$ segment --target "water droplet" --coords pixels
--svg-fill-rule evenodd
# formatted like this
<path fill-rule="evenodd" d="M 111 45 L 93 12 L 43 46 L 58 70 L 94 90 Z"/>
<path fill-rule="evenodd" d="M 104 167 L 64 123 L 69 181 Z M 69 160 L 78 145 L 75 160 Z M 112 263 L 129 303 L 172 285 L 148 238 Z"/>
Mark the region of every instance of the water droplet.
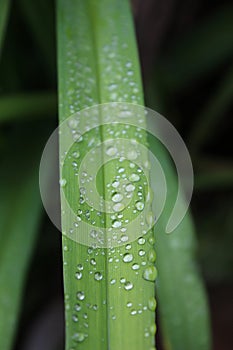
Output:
<path fill-rule="evenodd" d="M 112 197 L 112 201 L 116 203 L 120 202 L 123 198 L 123 195 L 119 193 L 114 193 Z"/>
<path fill-rule="evenodd" d="M 131 311 L 131 315 L 136 315 L 137 313 L 137 311 L 135 309 Z"/>
<path fill-rule="evenodd" d="M 80 271 L 75 274 L 76 279 L 80 280 L 82 277 L 82 271 L 81 273 Z"/>
<path fill-rule="evenodd" d="M 94 266 L 96 265 L 96 261 L 93 257 L 91 260 L 90 258 L 90 264 Z"/>
<path fill-rule="evenodd" d="M 85 299 L 85 295 L 83 291 L 79 291 L 78 293 L 77 291 L 77 296 L 78 300 L 82 301 L 83 300 Z"/>
<path fill-rule="evenodd" d="M 124 205 L 123 203 L 117 203 L 113 206 L 113 210 L 116 212 L 119 212 L 123 210 L 125 206 Z"/>
<path fill-rule="evenodd" d="M 62 180 L 61 178 L 59 182 L 61 187 L 65 187 L 67 183 L 66 179 L 63 178 Z"/>
<path fill-rule="evenodd" d="M 142 211 L 144 208 L 144 203 L 140 201 L 136 202 L 136 206 L 135 204 L 137 210 Z"/>
<path fill-rule="evenodd" d="M 125 253 L 127 254 L 124 254 L 123 259 L 124 262 L 128 262 L 127 263 L 132 261 L 133 259 L 133 255 L 129 253 Z"/>
<path fill-rule="evenodd" d="M 76 304 L 75 306 L 75 310 L 79 312 L 81 309 L 81 305 L 80 304 Z"/>
<path fill-rule="evenodd" d="M 129 192 L 133 192 L 135 190 L 135 186 L 132 184 L 127 184 L 125 188 L 126 191 Z"/>
<path fill-rule="evenodd" d="M 80 152 L 78 151 L 74 151 L 76 152 L 73 152 L 72 156 L 75 158 L 79 158 L 80 156 Z"/>
<path fill-rule="evenodd" d="M 93 310 L 96 311 L 98 310 L 98 307 L 95 303 L 93 306 Z"/>
<path fill-rule="evenodd" d="M 150 333 L 153 335 L 155 335 L 157 329 L 156 324 L 152 324 L 150 327 Z"/>
<path fill-rule="evenodd" d="M 145 254 L 145 252 L 142 248 L 140 251 L 139 249 L 138 255 L 140 256 L 144 256 Z"/>
<path fill-rule="evenodd" d="M 132 269 L 134 270 L 138 270 L 140 268 L 139 264 L 136 263 L 132 265 Z"/>
<path fill-rule="evenodd" d="M 155 281 L 155 280 L 157 276 L 157 270 L 155 266 L 151 266 L 147 267 L 143 273 L 143 277 L 145 280 L 152 281 L 152 282 Z"/>
<path fill-rule="evenodd" d="M 127 281 L 124 286 L 125 290 L 127 290 L 128 291 L 133 289 L 133 283 L 128 281 Z"/>
<path fill-rule="evenodd" d="M 149 298 L 148 302 L 148 306 L 149 310 L 154 311 L 155 311 L 157 304 L 156 299 L 154 297 L 150 297 L 152 298 Z"/>
<path fill-rule="evenodd" d="M 121 238 L 122 243 L 123 242 L 127 242 L 128 240 L 128 236 L 126 235 L 122 235 Z M 129 249 L 128 247 L 127 249 Z"/>
<path fill-rule="evenodd" d="M 132 244 L 127 244 L 125 248 L 126 250 L 130 250 L 132 246 L 130 245 Z"/>
<path fill-rule="evenodd" d="M 112 285 L 116 283 L 116 280 L 115 279 L 111 279 L 110 284 Z"/>
<path fill-rule="evenodd" d="M 84 333 L 78 332 L 74 334 L 72 338 L 74 341 L 79 342 L 83 342 L 85 339 L 86 335 Z"/>
<path fill-rule="evenodd" d="M 114 228 L 118 228 L 121 227 L 122 223 L 120 221 L 116 220 L 114 220 L 112 224 L 113 229 Z"/>
<path fill-rule="evenodd" d="M 149 239 L 149 243 L 153 246 L 155 243 L 155 238 L 154 237 L 150 237 Z"/>
<path fill-rule="evenodd" d="M 119 181 L 115 181 L 112 183 L 112 187 L 117 188 L 119 186 L 120 182 Z"/>
<path fill-rule="evenodd" d="M 95 272 L 94 276 L 95 280 L 100 281 L 103 279 L 103 275 L 99 272 Z"/>
<path fill-rule="evenodd" d="M 78 322 L 78 318 L 77 315 L 73 315 L 72 318 L 72 319 L 75 323 Z"/>
<path fill-rule="evenodd" d="M 148 256 L 147 257 L 149 262 L 154 263 L 156 260 L 156 253 L 154 249 L 152 249 L 148 252 Z"/>
<path fill-rule="evenodd" d="M 140 180 L 140 176 L 137 174 L 134 173 L 129 176 L 129 181 L 134 182 L 136 182 Z"/>
<path fill-rule="evenodd" d="M 77 267 L 79 271 L 82 271 L 83 269 L 83 265 L 82 264 L 78 264 Z"/>
<path fill-rule="evenodd" d="M 125 283 L 126 281 L 127 280 L 123 277 L 121 277 L 120 280 L 121 283 Z"/>
<path fill-rule="evenodd" d="M 144 237 L 140 237 L 138 240 L 138 244 L 140 245 L 144 245 L 146 241 Z"/>
<path fill-rule="evenodd" d="M 128 302 L 127 305 L 127 307 L 132 307 L 133 303 L 132 305 L 132 302 Z"/>
<path fill-rule="evenodd" d="M 117 153 L 117 149 L 113 146 L 111 146 L 106 149 L 106 154 L 109 156 L 113 156 Z"/>

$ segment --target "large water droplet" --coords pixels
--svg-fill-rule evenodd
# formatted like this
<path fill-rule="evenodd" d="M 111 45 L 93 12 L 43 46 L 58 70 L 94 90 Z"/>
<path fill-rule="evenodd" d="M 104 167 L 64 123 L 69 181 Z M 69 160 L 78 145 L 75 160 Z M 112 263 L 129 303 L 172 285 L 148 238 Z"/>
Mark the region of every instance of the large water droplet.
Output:
<path fill-rule="evenodd" d="M 147 267 L 143 273 L 143 277 L 145 280 L 152 281 L 152 282 L 155 281 L 155 280 L 157 276 L 157 270 L 155 266 L 151 266 Z"/>

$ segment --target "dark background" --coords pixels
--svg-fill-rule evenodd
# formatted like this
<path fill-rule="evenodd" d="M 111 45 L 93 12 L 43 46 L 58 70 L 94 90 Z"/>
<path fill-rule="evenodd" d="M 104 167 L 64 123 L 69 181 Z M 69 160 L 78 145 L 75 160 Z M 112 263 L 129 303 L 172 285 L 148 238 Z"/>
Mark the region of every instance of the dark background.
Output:
<path fill-rule="evenodd" d="M 195 186 L 191 208 L 193 215 L 199 244 L 197 254 L 209 298 L 214 344 L 214 350 L 230 350 L 233 346 L 233 256 L 232 252 L 233 240 L 233 214 L 232 210 L 233 188 L 232 133 L 233 62 L 233 6 L 231 1 L 185 0 L 136 0 L 132 2 L 144 83 L 146 105 L 161 113 L 169 119 L 178 130 L 186 143 L 192 157 L 195 175 Z M 44 213 L 35 250 L 28 274 L 15 350 L 59 349 L 63 339 L 62 271 L 61 244 L 61 237 Z M 24 5 L 25 1 L 14 1 L 11 10 L 10 18 L 0 66 L 0 94 L 4 95 L 22 92 L 47 91 L 56 93 L 57 86 L 54 5 L 52 1 L 40 2 L 46 9 L 42 18 L 38 10 L 38 18 L 31 22 L 30 15 Z M 20 135 L 21 129 L 30 132 L 35 129 L 34 121 L 28 121 L 20 125 L 0 125 L 1 142 L 12 134 L 14 128 Z M 36 128 L 44 128 L 47 135 L 53 130 L 57 122 L 56 109 L 52 115 L 38 121 Z M 37 21 L 40 29 L 35 28 Z M 162 350 L 162 344 L 157 347 Z"/>

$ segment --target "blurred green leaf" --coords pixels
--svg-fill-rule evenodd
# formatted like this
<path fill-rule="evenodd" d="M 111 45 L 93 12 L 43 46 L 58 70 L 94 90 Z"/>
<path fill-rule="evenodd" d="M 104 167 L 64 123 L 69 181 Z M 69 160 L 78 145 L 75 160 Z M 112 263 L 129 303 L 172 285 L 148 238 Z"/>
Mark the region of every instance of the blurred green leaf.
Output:
<path fill-rule="evenodd" d="M 0 55 L 1 53 L 2 45 L 4 37 L 6 25 L 8 15 L 9 11 L 10 4 L 10 0 L 0 0 Z"/>
<path fill-rule="evenodd" d="M 196 247 L 196 241 L 191 217 L 188 213 L 179 226 L 170 234 L 165 234 L 165 229 L 169 215 L 174 205 L 176 198 L 177 188 L 176 177 L 169 158 L 161 144 L 150 138 L 149 143 L 153 152 L 158 158 L 161 165 L 166 176 L 168 191 L 166 204 L 162 214 L 155 226 L 155 230 L 157 258 L 157 265 L 159 273 L 157 283 L 157 289 L 159 304 L 159 310 L 162 326 L 163 337 L 166 350 L 207 350 L 211 348 L 209 316 L 206 296 L 202 280 L 199 273 L 195 255 Z M 156 181 L 153 181 L 151 187 L 156 186 Z"/>
<path fill-rule="evenodd" d="M 1 164 L 0 187 L 0 208 L 1 212 L 0 221 L 0 330 L 1 334 L 0 339 L 0 348 L 6 350 L 10 350 L 13 344 L 16 330 L 17 322 L 21 306 L 22 294 L 25 282 L 26 272 L 29 267 L 30 258 L 34 247 L 41 211 L 41 203 L 38 186 L 38 162 L 39 158 L 38 145 L 34 148 L 30 141 L 30 136 L 25 143 L 20 142 L 16 132 L 10 140 L 5 150 L 3 160 Z"/>
<path fill-rule="evenodd" d="M 57 97 L 55 93 L 49 92 L 41 92 L 37 93 L 23 93 L 16 95 L 9 95 L 0 97 L 0 124 L 5 122 L 30 120 L 34 120 L 50 116 L 51 117 L 55 117 L 57 113 Z"/>

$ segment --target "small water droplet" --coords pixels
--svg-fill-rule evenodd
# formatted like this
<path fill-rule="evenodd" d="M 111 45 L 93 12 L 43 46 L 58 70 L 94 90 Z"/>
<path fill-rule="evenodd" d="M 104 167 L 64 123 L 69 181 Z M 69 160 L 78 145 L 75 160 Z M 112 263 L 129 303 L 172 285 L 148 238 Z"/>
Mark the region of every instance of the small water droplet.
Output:
<path fill-rule="evenodd" d="M 142 211 L 144 208 L 144 203 L 140 201 L 136 202 L 136 206 L 135 204 L 137 210 Z"/>
<path fill-rule="evenodd" d="M 83 291 L 79 291 L 78 293 L 77 291 L 77 296 L 78 300 L 82 301 L 83 300 L 85 299 L 85 293 Z"/>
<path fill-rule="evenodd" d="M 75 274 L 76 279 L 80 280 L 82 277 L 82 271 L 81 273 L 80 271 Z"/>
<path fill-rule="evenodd" d="M 149 262 L 154 263 L 156 260 L 156 253 L 154 249 L 152 249 L 148 252 L 148 256 L 147 257 Z"/>
<path fill-rule="evenodd" d="M 111 279 L 110 284 L 112 285 L 116 283 L 116 280 L 115 279 Z"/>
<path fill-rule="evenodd" d="M 134 173 L 129 176 L 129 181 L 134 182 L 136 182 L 140 180 L 140 176 L 137 174 Z"/>
<path fill-rule="evenodd" d="M 90 258 L 90 264 L 94 266 L 96 265 L 96 261 L 93 257 L 91 260 Z"/>
<path fill-rule="evenodd" d="M 61 187 L 65 187 L 67 183 L 66 179 L 63 178 L 62 180 L 61 178 L 59 182 Z"/>
<path fill-rule="evenodd" d="M 142 249 L 140 249 L 138 253 L 139 256 L 144 256 L 145 255 L 145 251 Z"/>
<path fill-rule="evenodd" d="M 79 342 L 79 343 L 84 341 L 86 337 L 86 336 L 85 334 L 81 332 L 78 332 L 74 334 L 72 338 L 74 341 Z"/>
<path fill-rule="evenodd" d="M 114 156 L 117 152 L 117 148 L 113 146 L 111 146 L 106 149 L 106 154 L 111 157 L 112 156 Z"/>
<path fill-rule="evenodd" d="M 131 184 L 127 184 L 125 188 L 126 192 L 133 192 L 135 190 L 135 186 L 134 185 L 130 183 Z"/>
<path fill-rule="evenodd" d="M 79 271 L 82 271 L 83 269 L 83 265 L 82 264 L 78 264 L 77 267 Z"/>
<path fill-rule="evenodd" d="M 115 219 L 112 223 L 112 227 L 114 228 L 118 228 L 121 227 L 122 223 L 120 221 L 116 220 Z"/>
<path fill-rule="evenodd" d="M 140 245 L 144 245 L 146 241 L 144 237 L 140 237 L 138 240 L 138 244 Z"/>
<path fill-rule="evenodd" d="M 76 304 L 75 306 L 75 310 L 79 312 L 81 309 L 81 305 L 80 304 Z"/>
<path fill-rule="evenodd" d="M 124 286 L 125 290 L 127 290 L 128 291 L 133 289 L 133 283 L 128 281 L 124 283 L 126 284 Z"/>
<path fill-rule="evenodd" d="M 150 297 L 152 298 L 149 298 L 148 302 L 148 306 L 149 310 L 154 311 L 155 311 L 157 304 L 156 299 L 154 297 Z"/>
<path fill-rule="evenodd" d="M 95 272 L 94 276 L 95 280 L 100 281 L 103 279 L 103 275 L 99 272 Z"/>
<path fill-rule="evenodd" d="M 72 318 L 72 319 L 75 323 L 78 322 L 78 318 L 77 315 L 73 315 Z"/>
<path fill-rule="evenodd" d="M 124 254 L 123 259 L 124 262 L 128 262 L 127 263 L 132 261 L 133 259 L 133 255 L 129 253 L 125 253 L 127 254 Z"/>
<path fill-rule="evenodd" d="M 134 270 L 138 270 L 140 268 L 139 264 L 136 263 L 132 265 L 132 269 Z"/>
<path fill-rule="evenodd" d="M 131 311 L 131 315 L 136 315 L 137 313 L 137 311 L 135 309 Z"/>
<path fill-rule="evenodd" d="M 133 303 L 132 305 L 132 302 L 128 302 L 127 305 L 127 307 L 132 307 Z"/>
<path fill-rule="evenodd" d="M 123 203 L 117 203 L 113 206 L 113 210 L 116 212 L 119 212 L 123 210 L 125 206 L 124 205 Z"/>

